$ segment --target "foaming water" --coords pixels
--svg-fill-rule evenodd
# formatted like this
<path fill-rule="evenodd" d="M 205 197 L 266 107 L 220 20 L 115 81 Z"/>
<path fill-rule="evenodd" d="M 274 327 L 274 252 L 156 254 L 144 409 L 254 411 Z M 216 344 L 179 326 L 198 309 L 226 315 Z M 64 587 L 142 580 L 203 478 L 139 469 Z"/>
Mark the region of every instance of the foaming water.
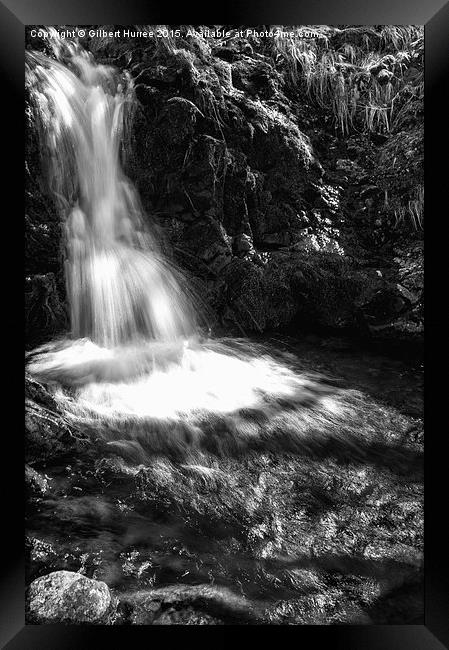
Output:
<path fill-rule="evenodd" d="M 194 316 L 185 282 L 178 270 L 162 257 L 157 243 L 145 223 L 136 190 L 123 173 L 120 162 L 124 133 L 134 110 L 135 102 L 131 77 L 108 66 L 96 64 L 91 55 L 77 44 L 58 40 L 55 33 L 52 42 L 56 60 L 35 52 L 27 53 L 27 82 L 40 126 L 42 143 L 46 146 L 50 188 L 64 219 L 67 257 L 65 268 L 73 338 L 88 337 L 101 346 L 111 347 L 144 337 L 171 341 L 194 332 Z"/>
<path fill-rule="evenodd" d="M 53 394 L 66 413 L 77 421 L 90 425 L 112 437 L 115 430 L 121 439 L 144 438 L 148 444 L 148 432 L 152 430 L 171 439 L 189 426 L 193 437 L 202 437 L 205 431 L 215 436 L 215 429 L 240 441 L 273 433 L 277 427 L 295 431 L 296 435 L 311 434 L 318 426 L 325 435 L 352 412 L 356 396 L 339 389 L 325 377 L 298 369 L 293 355 L 274 356 L 272 348 L 241 339 L 203 340 L 192 339 L 174 344 L 144 342 L 115 349 L 101 348 L 88 340 L 61 342 L 41 348 L 33 354 L 28 366 L 29 370 L 36 378 L 53 387 Z M 181 429 L 172 428 L 179 423 Z M 179 443 L 185 442 L 181 435 Z"/>

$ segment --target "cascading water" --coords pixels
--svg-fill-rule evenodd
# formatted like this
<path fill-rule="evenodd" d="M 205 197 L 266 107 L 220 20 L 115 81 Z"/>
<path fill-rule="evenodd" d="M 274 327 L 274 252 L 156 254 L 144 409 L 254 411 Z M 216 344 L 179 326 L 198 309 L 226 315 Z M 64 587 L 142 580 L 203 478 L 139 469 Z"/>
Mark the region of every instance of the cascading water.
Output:
<path fill-rule="evenodd" d="M 55 32 L 52 42 L 55 59 L 36 53 L 28 53 L 27 79 L 48 153 L 50 186 L 65 221 L 67 257 L 66 274 L 72 333 L 71 340 L 54 342 L 32 353 L 28 368 L 37 378 L 54 385 L 55 394 L 70 414 L 88 419 L 148 421 L 154 418 L 196 423 L 204 414 L 237 413 L 239 409 L 256 408 L 268 415 L 272 413 L 274 400 L 291 400 L 294 404 L 310 395 L 311 382 L 249 342 L 199 340 L 195 335 L 195 304 L 179 271 L 162 257 L 156 239 L 145 225 L 136 190 L 120 169 L 120 149 L 134 104 L 132 80 L 127 74 L 94 62 L 92 56 L 76 44 L 59 40 Z M 334 415 L 340 408 L 326 396 L 327 391 L 316 390 L 323 410 Z M 73 390 L 64 392 L 68 384 Z"/>
<path fill-rule="evenodd" d="M 136 190 L 123 173 L 120 164 L 120 151 L 126 121 L 134 106 L 132 78 L 107 66 L 95 64 L 90 55 L 78 46 L 55 40 L 55 52 L 59 60 L 54 60 L 37 53 L 29 53 L 27 77 L 32 97 L 37 108 L 50 160 L 50 186 L 65 219 L 67 256 L 66 275 L 73 338 L 87 337 L 101 346 L 109 348 L 141 339 L 172 341 L 192 334 L 194 330 L 192 312 L 185 293 L 181 290 L 176 271 L 161 257 L 156 240 L 145 226 Z"/>

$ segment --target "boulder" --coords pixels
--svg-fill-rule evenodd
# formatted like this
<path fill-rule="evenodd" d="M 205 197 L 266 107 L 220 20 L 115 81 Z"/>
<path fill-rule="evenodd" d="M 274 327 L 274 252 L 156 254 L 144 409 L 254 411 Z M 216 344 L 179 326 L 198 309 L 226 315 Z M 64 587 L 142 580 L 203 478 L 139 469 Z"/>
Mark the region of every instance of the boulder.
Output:
<path fill-rule="evenodd" d="M 33 581 L 29 588 L 27 598 L 27 623 L 38 624 L 60 623 L 73 624 L 104 624 L 110 622 L 110 620 L 114 605 L 109 589 L 105 583 L 90 579 L 80 574 L 69 571 L 56 571 Z"/>

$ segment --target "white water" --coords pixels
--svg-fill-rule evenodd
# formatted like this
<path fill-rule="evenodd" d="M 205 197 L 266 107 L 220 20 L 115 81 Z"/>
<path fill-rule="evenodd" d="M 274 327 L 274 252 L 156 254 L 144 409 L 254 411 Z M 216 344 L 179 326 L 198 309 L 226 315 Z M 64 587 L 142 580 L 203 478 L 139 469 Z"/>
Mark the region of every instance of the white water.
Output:
<path fill-rule="evenodd" d="M 76 411 L 88 416 L 120 420 L 150 418 L 194 420 L 200 412 L 226 414 L 249 408 L 267 410 L 271 400 L 286 400 L 292 404 L 302 401 L 307 394 L 318 396 L 322 407 L 330 413 L 338 413 L 339 407 L 336 400 L 329 397 L 328 391 L 319 388 L 319 384 L 309 375 L 295 372 L 289 365 L 275 359 L 261 347 L 243 340 L 210 340 L 199 343 L 193 340 L 169 346 L 151 343 L 106 350 L 85 339 L 70 343 L 61 343 L 41 349 L 29 364 L 30 371 L 45 382 L 76 387 Z M 71 397 L 66 405 L 73 412 L 73 403 Z M 61 399 L 64 391 L 60 389 L 57 393 Z"/>

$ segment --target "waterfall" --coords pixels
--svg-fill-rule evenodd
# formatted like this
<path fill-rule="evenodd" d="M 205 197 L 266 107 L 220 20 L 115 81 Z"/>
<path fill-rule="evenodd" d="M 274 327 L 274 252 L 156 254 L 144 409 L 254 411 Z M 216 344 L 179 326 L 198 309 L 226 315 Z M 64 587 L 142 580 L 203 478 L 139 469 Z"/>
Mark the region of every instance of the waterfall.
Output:
<path fill-rule="evenodd" d="M 123 172 L 120 159 L 125 132 L 135 106 L 133 83 L 129 74 L 121 73 L 112 67 L 95 63 L 92 56 L 75 43 L 62 41 L 55 34 L 52 43 L 54 59 L 37 52 L 27 52 L 26 80 L 40 125 L 41 141 L 46 153 L 50 189 L 61 212 L 65 226 L 66 261 L 65 268 L 72 339 L 87 338 L 102 347 L 109 348 L 142 340 L 174 341 L 192 334 L 195 330 L 193 309 L 188 299 L 184 281 L 179 271 L 163 257 L 155 237 L 143 214 L 136 189 Z"/>
<path fill-rule="evenodd" d="M 273 358 L 267 350 L 246 340 L 200 340 L 195 335 L 196 305 L 180 272 L 163 257 L 154 232 L 143 214 L 136 189 L 121 169 L 121 157 L 135 103 L 132 79 L 128 74 L 98 63 L 76 43 L 59 40 L 55 32 L 52 40 L 53 58 L 35 52 L 27 53 L 27 82 L 37 116 L 50 188 L 64 221 L 67 256 L 65 266 L 71 317 L 71 339 L 54 341 L 31 352 L 27 371 L 54 388 L 54 395 L 67 415 L 86 422 L 107 422 L 105 436 L 109 437 L 114 422 L 120 428 L 124 421 L 142 422 L 181 421 L 194 427 L 212 414 L 233 414 L 243 437 L 258 435 L 258 427 L 238 414 L 243 409 L 256 410 L 268 421 L 281 411 L 288 400 L 297 420 L 300 416 L 296 406 L 310 396 L 311 385 L 324 412 L 334 417 L 340 407 L 315 383 L 291 368 L 291 357 Z"/>

